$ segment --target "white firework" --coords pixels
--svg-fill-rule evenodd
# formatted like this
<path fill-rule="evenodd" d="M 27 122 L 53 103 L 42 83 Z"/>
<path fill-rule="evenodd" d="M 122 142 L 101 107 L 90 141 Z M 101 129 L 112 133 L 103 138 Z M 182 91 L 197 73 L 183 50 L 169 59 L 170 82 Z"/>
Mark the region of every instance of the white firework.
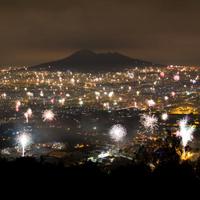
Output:
<path fill-rule="evenodd" d="M 113 141 L 118 142 L 122 141 L 127 134 L 126 128 L 124 127 L 120 124 L 115 124 L 117 125 L 113 125 L 110 130 L 109 133 L 110 136 L 112 140 L 115 140 Z"/>
<path fill-rule="evenodd" d="M 168 114 L 167 113 L 163 113 L 161 116 L 162 120 L 165 121 L 168 119 Z"/>
<path fill-rule="evenodd" d="M 29 120 L 30 117 L 31 119 L 32 114 L 32 110 L 29 108 L 24 114 L 24 115 L 26 119 L 27 124 Z"/>
<path fill-rule="evenodd" d="M 55 116 L 55 115 L 52 110 L 45 110 L 42 115 L 43 121 L 50 121 L 54 120 Z"/>
<path fill-rule="evenodd" d="M 32 140 L 31 141 L 31 137 L 30 134 L 24 133 L 23 133 L 19 135 L 17 139 L 19 145 L 21 146 L 22 150 L 22 156 L 23 158 L 25 154 L 25 150 L 28 145 L 30 145 Z"/>
<path fill-rule="evenodd" d="M 44 95 L 43 91 L 40 91 L 40 96 L 43 97 Z"/>
<path fill-rule="evenodd" d="M 164 99 L 166 101 L 170 98 L 167 96 L 165 96 Z"/>
<path fill-rule="evenodd" d="M 179 81 L 180 80 L 180 76 L 177 74 L 176 75 L 175 74 L 173 78 L 175 81 Z"/>
<path fill-rule="evenodd" d="M 193 132 L 194 134 L 195 128 L 192 126 L 188 125 L 188 120 L 187 118 L 183 118 L 183 119 L 179 121 L 179 131 L 175 134 L 180 137 L 181 137 L 183 147 L 184 147 L 189 143 L 187 142 L 192 141 L 193 137 Z"/>
<path fill-rule="evenodd" d="M 143 114 L 142 114 L 140 118 L 140 121 L 143 126 L 147 132 L 149 132 L 153 133 L 153 131 L 157 129 L 158 125 L 157 122 L 158 124 L 158 118 L 153 115 Z"/>
<path fill-rule="evenodd" d="M 155 101 L 152 99 L 148 100 L 146 102 L 149 107 L 152 107 L 156 105 Z"/>
<path fill-rule="evenodd" d="M 173 96 L 174 98 L 176 94 L 173 90 L 171 93 L 172 98 Z"/>
<path fill-rule="evenodd" d="M 31 108 L 28 108 L 27 113 L 30 118 L 32 116 L 32 112 Z"/>
<path fill-rule="evenodd" d="M 28 123 L 28 113 L 26 112 L 25 111 L 24 116 L 26 120 L 26 123 Z"/>
<path fill-rule="evenodd" d="M 16 111 L 17 112 L 19 112 L 19 107 L 21 106 L 21 102 L 19 101 L 20 100 L 16 101 L 16 107 L 15 105 Z"/>

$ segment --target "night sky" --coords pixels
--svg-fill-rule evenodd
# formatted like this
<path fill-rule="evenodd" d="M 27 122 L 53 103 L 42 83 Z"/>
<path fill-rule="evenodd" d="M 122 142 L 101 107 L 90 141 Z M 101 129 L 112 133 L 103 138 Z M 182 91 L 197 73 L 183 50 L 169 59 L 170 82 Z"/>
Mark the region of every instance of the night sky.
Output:
<path fill-rule="evenodd" d="M 133 57 L 163 64 L 200 64 L 200 1 L 196 0 L 0 0 L 0 64 L 30 65 L 62 58 L 79 49 L 89 49 L 99 51 L 117 51 Z"/>

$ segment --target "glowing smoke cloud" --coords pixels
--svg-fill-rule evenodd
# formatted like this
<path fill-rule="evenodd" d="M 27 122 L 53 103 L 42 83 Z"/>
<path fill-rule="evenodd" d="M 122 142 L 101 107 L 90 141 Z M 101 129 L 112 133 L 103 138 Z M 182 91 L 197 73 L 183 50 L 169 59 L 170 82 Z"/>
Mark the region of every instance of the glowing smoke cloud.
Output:
<path fill-rule="evenodd" d="M 31 138 L 29 134 L 23 133 L 22 134 L 18 136 L 18 142 L 22 149 L 22 157 L 24 157 L 25 153 L 25 149 L 31 142 Z"/>
<path fill-rule="evenodd" d="M 185 118 L 179 121 L 179 130 L 176 134 L 176 135 L 181 137 L 182 141 L 183 148 L 184 147 L 189 143 L 187 142 L 192 141 L 193 137 L 193 134 L 195 130 L 196 129 L 192 126 L 188 126 L 187 123 L 188 125 L 188 120 L 189 119 Z"/>
<path fill-rule="evenodd" d="M 115 125 L 113 125 L 110 130 L 109 133 L 110 136 L 112 140 L 116 141 L 114 142 L 118 142 L 122 141 L 127 134 L 127 132 L 125 128 L 126 127 L 121 126 L 123 125 L 117 124 Z"/>
<path fill-rule="evenodd" d="M 52 121 L 54 119 L 55 115 L 52 110 L 45 110 L 42 115 L 43 121 Z"/>
<path fill-rule="evenodd" d="M 153 133 L 154 130 L 157 129 L 158 125 L 157 122 L 158 124 L 158 118 L 153 115 L 150 115 L 144 114 L 142 115 L 141 116 L 140 121 L 143 126 L 147 132 L 149 132 Z"/>

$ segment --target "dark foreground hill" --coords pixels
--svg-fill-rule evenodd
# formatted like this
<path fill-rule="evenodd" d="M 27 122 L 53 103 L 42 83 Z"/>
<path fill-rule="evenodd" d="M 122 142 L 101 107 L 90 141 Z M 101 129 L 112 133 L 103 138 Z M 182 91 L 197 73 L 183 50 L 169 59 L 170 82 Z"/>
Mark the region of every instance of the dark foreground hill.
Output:
<path fill-rule="evenodd" d="M 35 161 L 34 159 L 24 158 L 10 163 L 8 162 L 0 162 L 0 178 L 1 195 L 5 194 L 7 198 L 10 194 L 21 197 L 27 197 L 31 196 L 36 198 L 44 196 L 46 200 L 47 198 L 61 199 L 105 199 L 105 197 L 114 199 L 120 197 L 120 199 L 156 199 L 156 197 L 159 199 L 186 199 L 194 199 L 195 195 L 198 195 L 200 182 L 192 167 L 188 162 L 180 165 L 174 162 L 159 166 L 154 172 L 151 172 L 149 168 L 144 164 L 133 163 L 123 167 L 118 167 L 112 170 L 109 174 L 105 174 L 96 164 L 88 163 L 82 166 L 70 167 L 66 168 L 61 165 L 44 165 Z"/>
<path fill-rule="evenodd" d="M 1 181 L 19 180 L 17 182 L 35 182 L 35 181 L 47 183 L 50 181 L 53 184 L 60 182 L 66 182 L 66 184 L 75 183 L 77 187 L 82 185 L 83 182 L 89 184 L 93 183 L 98 184 L 102 181 L 106 183 L 115 184 L 120 183 L 118 184 L 125 183 L 121 186 L 128 185 L 131 181 L 133 186 L 136 184 L 143 187 L 151 187 L 151 184 L 157 184 L 159 183 L 164 185 L 170 183 L 171 187 L 176 185 L 176 187 L 184 187 L 189 183 L 188 187 L 192 185 L 200 185 L 199 174 L 200 176 L 200 171 L 195 171 L 192 165 L 188 162 L 184 162 L 180 164 L 174 161 L 159 165 L 153 172 L 151 168 L 144 163 L 139 163 L 133 162 L 126 165 L 120 165 L 111 169 L 109 173 L 101 169 L 98 165 L 94 163 L 88 162 L 80 166 L 63 167 L 62 163 L 56 165 L 52 164 L 45 164 L 37 161 L 33 158 L 20 158 L 16 160 L 11 162 L 4 160 L 0 160 L 0 173 Z M 200 169 L 200 165 L 197 165 L 198 170 Z"/>

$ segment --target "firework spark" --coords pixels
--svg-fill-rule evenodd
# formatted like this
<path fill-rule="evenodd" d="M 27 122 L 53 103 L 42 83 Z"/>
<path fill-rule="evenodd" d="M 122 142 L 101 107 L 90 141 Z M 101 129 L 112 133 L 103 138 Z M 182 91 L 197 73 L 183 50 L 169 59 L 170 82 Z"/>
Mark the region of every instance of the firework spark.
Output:
<path fill-rule="evenodd" d="M 31 118 L 32 114 L 32 110 L 29 108 L 24 114 L 24 115 L 26 119 L 27 124 L 29 122 L 29 118 Z"/>
<path fill-rule="evenodd" d="M 176 94 L 173 90 L 171 93 L 172 98 L 173 96 L 174 98 Z"/>
<path fill-rule="evenodd" d="M 181 160 L 189 160 L 193 158 L 194 154 L 195 153 L 189 152 L 182 151 L 184 152 L 181 154 L 180 155 Z"/>
<path fill-rule="evenodd" d="M 45 110 L 42 115 L 43 121 L 52 121 L 55 117 L 55 115 L 52 110 Z"/>
<path fill-rule="evenodd" d="M 152 99 L 148 100 L 146 102 L 149 107 L 152 107 L 156 105 L 155 101 Z"/>
<path fill-rule="evenodd" d="M 44 95 L 43 91 L 40 91 L 40 96 L 43 97 Z"/>
<path fill-rule="evenodd" d="M 22 134 L 18 136 L 18 143 L 21 147 L 22 149 L 22 156 L 23 158 L 25 154 L 25 150 L 27 146 L 31 143 L 31 136 L 30 135 L 26 133 L 22 133 Z"/>
<path fill-rule="evenodd" d="M 162 120 L 165 121 L 168 119 L 168 114 L 167 113 L 163 113 L 161 116 Z"/>
<path fill-rule="evenodd" d="M 118 142 L 122 141 L 127 134 L 127 132 L 125 128 L 126 127 L 121 126 L 123 125 L 117 124 L 115 125 L 113 125 L 110 130 L 109 133 L 110 136 L 112 140 L 116 141 L 114 142 Z"/>
<path fill-rule="evenodd" d="M 189 143 L 187 142 L 192 141 L 193 137 L 193 134 L 195 130 L 196 129 L 192 126 L 189 126 L 188 124 L 188 120 L 187 118 L 183 118 L 183 119 L 179 121 L 179 131 L 175 134 L 180 137 L 181 137 L 182 141 L 183 148 L 184 147 Z"/>
<path fill-rule="evenodd" d="M 167 96 L 165 96 L 164 99 L 166 101 L 170 98 Z"/>
<path fill-rule="evenodd" d="M 173 78 L 174 80 L 175 81 L 179 81 L 180 79 L 180 77 L 177 73 L 176 76 L 175 74 Z"/>
<path fill-rule="evenodd" d="M 160 72 L 160 77 L 163 78 L 165 77 L 165 73 L 164 72 Z"/>
<path fill-rule="evenodd" d="M 21 102 L 19 101 L 20 100 L 16 101 L 16 107 L 15 105 L 16 111 L 17 112 L 19 112 L 19 107 L 21 106 Z"/>
<path fill-rule="evenodd" d="M 142 114 L 140 120 L 141 123 L 147 132 L 149 132 L 153 133 L 154 130 L 157 129 L 158 126 L 157 121 L 158 123 L 158 118 L 153 115 Z"/>
<path fill-rule="evenodd" d="M 32 111 L 31 108 L 28 108 L 27 112 L 29 117 L 33 116 L 32 115 Z"/>

